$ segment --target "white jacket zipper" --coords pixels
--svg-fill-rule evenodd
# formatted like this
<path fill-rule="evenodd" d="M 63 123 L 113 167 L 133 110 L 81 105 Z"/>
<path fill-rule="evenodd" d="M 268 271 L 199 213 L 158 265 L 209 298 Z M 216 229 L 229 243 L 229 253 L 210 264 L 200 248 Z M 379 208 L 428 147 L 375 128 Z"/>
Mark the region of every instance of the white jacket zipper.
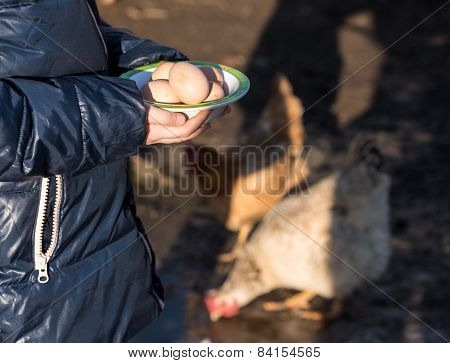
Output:
<path fill-rule="evenodd" d="M 42 179 L 41 185 L 40 198 L 34 240 L 34 256 L 35 268 L 38 272 L 38 283 L 46 283 L 49 281 L 48 270 L 48 263 L 52 257 L 57 245 L 59 234 L 59 222 L 62 199 L 62 175 L 56 175 L 56 188 L 55 204 L 53 210 L 53 219 L 50 245 L 44 253 L 43 249 L 43 245 L 45 221 L 47 217 L 50 189 L 51 178 L 46 177 Z"/>

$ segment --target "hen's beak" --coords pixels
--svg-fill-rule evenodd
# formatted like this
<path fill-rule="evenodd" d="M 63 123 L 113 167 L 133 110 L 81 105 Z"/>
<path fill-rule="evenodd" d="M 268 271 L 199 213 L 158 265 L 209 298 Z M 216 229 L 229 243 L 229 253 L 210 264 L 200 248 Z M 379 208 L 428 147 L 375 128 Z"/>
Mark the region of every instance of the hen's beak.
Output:
<path fill-rule="evenodd" d="M 210 315 L 210 320 L 213 322 L 215 322 L 219 320 L 222 316 L 219 312 L 210 312 L 209 317 Z"/>

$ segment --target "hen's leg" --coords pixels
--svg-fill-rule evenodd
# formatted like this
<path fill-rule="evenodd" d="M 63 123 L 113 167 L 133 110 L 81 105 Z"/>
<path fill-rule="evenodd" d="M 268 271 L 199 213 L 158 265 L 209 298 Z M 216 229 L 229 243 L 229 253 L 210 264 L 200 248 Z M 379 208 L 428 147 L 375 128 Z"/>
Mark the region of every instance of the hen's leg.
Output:
<path fill-rule="evenodd" d="M 276 311 L 296 309 L 300 309 L 307 310 L 311 308 L 311 301 L 317 294 L 312 291 L 303 291 L 299 293 L 280 302 L 275 301 L 271 301 L 267 302 L 263 305 L 263 309 L 267 311 Z"/>
<path fill-rule="evenodd" d="M 219 262 L 228 263 L 233 262 L 240 254 L 242 249 L 245 244 L 252 229 L 254 225 L 253 223 L 247 223 L 239 230 L 236 242 L 231 251 L 227 253 L 220 254 L 218 258 Z"/>
<path fill-rule="evenodd" d="M 332 301 L 330 309 L 326 312 L 314 311 L 310 310 L 308 311 L 301 310 L 297 312 L 298 316 L 303 319 L 315 321 L 324 322 L 328 320 L 332 320 L 336 319 L 341 315 L 343 308 L 343 301 L 337 298 Z"/>

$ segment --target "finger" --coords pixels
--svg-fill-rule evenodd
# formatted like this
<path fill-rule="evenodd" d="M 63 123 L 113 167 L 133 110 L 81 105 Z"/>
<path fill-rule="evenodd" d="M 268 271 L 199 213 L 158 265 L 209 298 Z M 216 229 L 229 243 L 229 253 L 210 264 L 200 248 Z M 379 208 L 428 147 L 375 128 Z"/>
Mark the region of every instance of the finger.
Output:
<path fill-rule="evenodd" d="M 188 120 L 189 122 L 198 123 L 200 124 L 204 122 L 208 118 L 211 113 L 211 111 L 209 110 L 203 110 L 205 111 L 200 111 L 197 115 L 193 117 Z"/>
<path fill-rule="evenodd" d="M 160 135 L 160 139 L 171 138 L 180 138 L 180 139 L 188 137 L 200 128 L 204 123 L 208 117 L 210 113 L 209 111 L 201 111 L 198 115 L 192 118 L 187 121 L 181 126 L 176 127 L 166 126 L 161 130 L 157 130 L 162 132 L 157 134 Z"/>
<path fill-rule="evenodd" d="M 198 137 L 207 131 L 212 127 L 209 124 L 202 127 L 189 136 L 188 137 L 180 138 L 171 138 L 158 140 L 158 143 L 167 144 L 178 143 L 188 141 Z"/>
<path fill-rule="evenodd" d="M 201 127 L 209 115 L 209 111 L 202 111 L 196 116 L 188 120 L 184 125 L 177 127 L 168 126 L 157 124 L 148 124 L 148 131 L 147 144 L 154 142 L 158 142 L 162 139 L 182 139 L 188 137 Z M 155 135 L 158 137 L 155 140 Z"/>
<path fill-rule="evenodd" d="M 147 135 L 146 142 L 147 144 L 151 144 L 155 142 L 157 142 L 161 139 L 177 138 L 177 136 L 174 132 L 169 129 L 169 126 L 162 125 L 158 124 L 149 123 L 148 125 L 147 123 Z"/>
<path fill-rule="evenodd" d="M 164 110 L 150 105 L 148 113 L 148 123 L 169 126 L 178 126 L 182 125 L 186 122 L 186 118 L 183 114 L 179 113 L 172 112 Z"/>

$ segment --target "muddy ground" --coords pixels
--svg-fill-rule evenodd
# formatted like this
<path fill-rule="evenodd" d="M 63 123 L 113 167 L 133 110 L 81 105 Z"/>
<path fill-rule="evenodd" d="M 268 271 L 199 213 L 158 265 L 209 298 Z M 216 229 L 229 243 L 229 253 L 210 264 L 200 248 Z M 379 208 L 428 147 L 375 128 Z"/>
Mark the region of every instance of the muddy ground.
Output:
<path fill-rule="evenodd" d="M 302 98 L 307 110 L 304 119 L 309 144 L 313 147 L 311 162 L 313 167 L 312 181 L 339 167 L 348 142 L 355 133 L 368 133 L 376 138 L 386 159 L 386 170 L 393 178 L 391 197 L 392 214 L 391 218 L 394 252 L 388 271 L 377 284 L 410 313 L 371 286 L 365 284 L 346 301 L 343 315 L 337 320 L 322 326 L 295 318 L 291 313 L 270 314 L 262 311 L 261 303 L 270 297 L 265 296 L 242 310 L 239 316 L 214 323 L 209 323 L 202 299 L 205 289 L 219 284 L 228 267 L 216 263 L 216 255 L 229 248 L 233 236 L 212 216 L 203 198 L 139 196 L 138 201 L 140 215 L 149 233 L 157 258 L 157 268 L 166 288 L 166 309 L 162 317 L 140 335 L 138 341 L 176 342 L 209 340 L 215 342 L 440 342 L 450 338 L 450 145 L 449 141 L 450 81 L 450 6 L 431 15 L 444 1 L 345 0 L 337 2 L 322 0 L 117 0 L 115 4 L 101 7 L 102 16 L 113 25 L 126 27 L 141 35 L 178 48 L 194 59 L 220 62 L 245 70 L 252 82 L 252 91 L 224 120 L 218 123 L 200 142 L 216 145 L 233 143 L 254 122 L 267 102 L 271 80 L 275 72 L 284 72 L 294 85 L 295 93 Z M 289 295 L 287 291 L 276 291 L 270 298 Z"/>

